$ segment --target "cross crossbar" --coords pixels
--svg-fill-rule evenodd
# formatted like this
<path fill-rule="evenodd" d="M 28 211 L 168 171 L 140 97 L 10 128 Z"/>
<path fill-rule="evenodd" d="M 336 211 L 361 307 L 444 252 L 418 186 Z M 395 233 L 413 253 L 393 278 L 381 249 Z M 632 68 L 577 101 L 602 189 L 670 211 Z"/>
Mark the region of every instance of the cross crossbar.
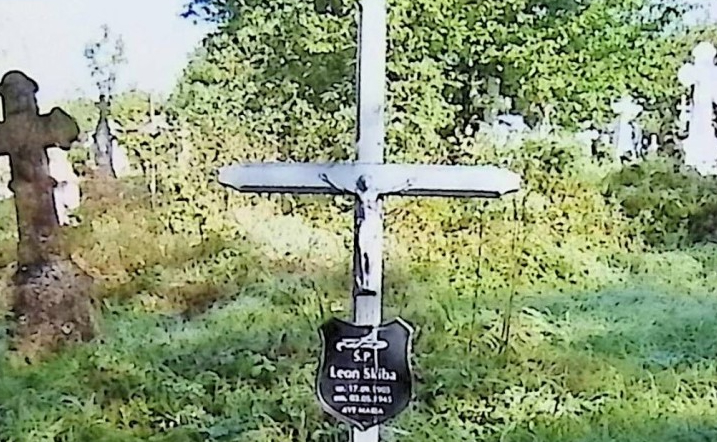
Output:
<path fill-rule="evenodd" d="M 446 197 L 470 197 L 497 198 L 519 190 L 521 178 L 516 173 L 493 166 L 452 166 L 417 164 L 327 163 L 257 163 L 233 165 L 221 168 L 219 174 L 219 182 L 240 192 L 261 193 L 322 194 L 361 194 L 363 189 L 358 188 L 359 178 L 370 176 L 370 184 L 377 195 L 425 196 Z"/>

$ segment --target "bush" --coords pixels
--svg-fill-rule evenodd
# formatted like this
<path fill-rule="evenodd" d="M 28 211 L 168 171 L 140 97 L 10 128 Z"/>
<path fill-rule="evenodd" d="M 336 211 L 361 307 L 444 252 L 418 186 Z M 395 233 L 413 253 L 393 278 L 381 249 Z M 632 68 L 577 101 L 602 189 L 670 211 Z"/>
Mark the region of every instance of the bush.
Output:
<path fill-rule="evenodd" d="M 715 225 L 712 220 L 717 202 L 717 180 L 713 177 L 702 177 L 695 170 L 690 170 L 668 158 L 657 157 L 616 172 L 609 177 L 606 196 L 613 198 L 618 202 L 637 230 L 652 246 L 678 247 L 708 240 L 715 234 Z"/>

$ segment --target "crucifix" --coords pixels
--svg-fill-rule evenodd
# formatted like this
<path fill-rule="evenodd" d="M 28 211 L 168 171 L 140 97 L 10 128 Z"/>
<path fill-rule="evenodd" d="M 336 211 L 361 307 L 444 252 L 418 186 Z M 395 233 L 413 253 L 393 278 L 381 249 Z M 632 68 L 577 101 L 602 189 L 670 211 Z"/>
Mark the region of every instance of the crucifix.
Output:
<path fill-rule="evenodd" d="M 240 192 L 310 194 L 350 194 L 355 197 L 353 271 L 353 327 L 363 327 L 367 334 L 347 337 L 336 343 L 336 351 L 366 348 L 376 352 L 386 348 L 386 342 L 376 338 L 382 319 L 383 231 L 383 200 L 386 195 L 495 198 L 520 190 L 520 175 L 492 166 L 453 166 L 414 164 L 384 164 L 384 112 L 385 108 L 387 11 L 386 0 L 361 0 L 359 7 L 358 76 L 358 134 L 357 139 L 358 161 L 351 163 L 264 163 L 237 164 L 220 168 L 219 182 Z M 379 440 L 379 429 L 382 418 L 367 421 L 355 417 L 349 418 L 321 401 L 328 412 L 352 425 L 352 442 L 375 442 Z M 360 407 L 350 407 L 344 414 L 353 412 L 384 413 L 381 407 Z M 401 327 L 385 327 L 385 335 L 406 339 Z M 386 380 L 393 378 L 390 370 L 381 370 L 377 368 L 368 374 Z M 336 377 L 351 377 L 359 370 L 334 370 Z M 330 330 L 349 329 L 346 324 L 331 323 Z M 352 385 L 340 385 L 336 391 L 350 393 Z M 370 353 L 355 353 L 360 356 L 370 359 Z M 336 401 L 345 401 L 346 397 L 337 394 Z M 382 392 L 378 386 L 374 385 L 373 393 Z M 407 349 L 404 341 L 401 349 Z"/>

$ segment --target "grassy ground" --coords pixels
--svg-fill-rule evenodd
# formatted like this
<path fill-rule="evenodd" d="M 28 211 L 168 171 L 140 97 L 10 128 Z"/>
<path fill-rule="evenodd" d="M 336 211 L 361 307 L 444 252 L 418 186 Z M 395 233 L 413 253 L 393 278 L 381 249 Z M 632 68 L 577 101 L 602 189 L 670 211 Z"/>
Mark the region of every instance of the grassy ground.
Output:
<path fill-rule="evenodd" d="M 512 350 L 507 358 L 497 355 L 500 317 L 482 301 L 473 327 L 468 301 L 425 294 L 401 314 L 418 326 L 414 364 L 418 380 L 416 399 L 408 411 L 386 428 L 386 440 L 441 441 L 712 441 L 717 439 L 715 339 L 717 304 L 710 296 L 674 294 L 664 290 L 628 289 L 528 301 L 515 318 Z M 3 440 L 17 441 L 152 440 L 182 441 L 199 440 L 251 441 L 340 440 L 318 408 L 312 389 L 320 341 L 315 331 L 320 319 L 306 314 L 308 300 L 270 290 L 278 281 L 244 288 L 230 300 L 192 319 L 146 313 L 138 304 L 108 308 L 105 341 L 72 352 L 44 365 L 30 368 L 4 363 L 0 386 Z M 440 312 L 446 310 L 451 317 L 447 322 Z M 293 281 L 292 287 L 309 289 Z"/>
<path fill-rule="evenodd" d="M 76 258 L 97 277 L 105 298 L 102 339 L 36 366 L 27 366 L 7 353 L 0 361 L 0 441 L 344 441 L 347 431 L 321 412 L 313 388 L 320 348 L 317 327 L 330 316 L 348 317 L 348 263 L 341 236 L 300 225 L 290 217 L 272 220 L 283 225 L 259 225 L 270 221 L 259 206 L 242 214 L 244 232 L 236 240 L 218 239 L 195 245 L 158 229 L 143 198 L 106 195 L 87 200 L 84 226 L 68 233 Z M 408 410 L 384 428 L 384 441 L 434 441 L 657 442 L 717 440 L 717 298 L 695 280 L 687 289 L 678 275 L 642 275 L 628 284 L 588 293 L 560 290 L 521 293 L 516 303 L 509 350 L 503 355 L 499 351 L 505 294 L 476 294 L 466 277 L 444 268 L 439 271 L 395 263 L 387 265 L 385 317 L 401 316 L 416 326 L 414 365 L 417 382 L 414 401 Z M 0 241 L 0 258 L 10 265 L 14 239 L 7 229 Z M 277 240 L 263 230 L 295 232 Z"/>

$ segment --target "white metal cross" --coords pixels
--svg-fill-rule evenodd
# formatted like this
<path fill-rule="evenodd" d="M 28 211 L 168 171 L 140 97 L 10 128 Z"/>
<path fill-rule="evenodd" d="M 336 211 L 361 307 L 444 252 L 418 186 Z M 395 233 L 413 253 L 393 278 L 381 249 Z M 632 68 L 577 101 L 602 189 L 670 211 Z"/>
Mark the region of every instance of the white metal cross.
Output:
<path fill-rule="evenodd" d="M 358 13 L 359 31 L 358 54 L 358 161 L 353 163 L 260 163 L 231 165 L 220 169 L 219 182 L 241 192 L 266 193 L 318 194 L 353 194 L 356 198 L 354 218 L 354 257 L 353 322 L 359 325 L 380 326 L 382 318 L 383 213 L 382 208 L 383 197 L 387 195 L 495 198 L 520 190 L 520 176 L 510 171 L 491 166 L 453 166 L 410 164 L 384 164 L 384 128 L 387 15 L 386 0 L 361 0 Z M 364 431 L 353 429 L 352 442 L 375 442 L 379 440 L 379 425 Z"/>

